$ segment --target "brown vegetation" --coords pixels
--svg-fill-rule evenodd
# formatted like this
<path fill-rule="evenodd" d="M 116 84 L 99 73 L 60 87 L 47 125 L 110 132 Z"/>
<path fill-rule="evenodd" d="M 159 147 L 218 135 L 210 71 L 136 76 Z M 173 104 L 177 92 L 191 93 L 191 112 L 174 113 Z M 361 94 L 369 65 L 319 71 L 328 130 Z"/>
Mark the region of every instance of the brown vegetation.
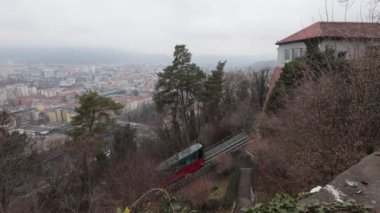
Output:
<path fill-rule="evenodd" d="M 252 142 L 250 149 L 259 159 L 258 165 L 257 190 L 263 193 L 261 198 L 268 198 L 275 193 L 284 192 L 294 194 L 303 191 L 308 191 L 313 186 L 326 184 L 339 174 L 357 162 L 364 156 L 379 147 L 380 117 L 380 64 L 375 60 L 352 61 L 346 69 L 333 72 L 327 69 L 321 71 L 319 79 L 305 78 L 295 91 L 293 97 L 288 97 L 285 107 L 274 114 L 268 116 L 264 115 L 260 122 L 264 139 Z"/>
<path fill-rule="evenodd" d="M 140 155 L 136 153 L 130 154 L 125 156 L 125 158 L 111 166 L 108 179 L 110 184 L 110 191 L 114 200 L 120 205 L 117 206 L 126 206 L 130 204 L 145 192 L 149 189 L 155 187 L 158 181 L 157 178 L 156 164 L 151 160 L 145 156 Z"/>
<path fill-rule="evenodd" d="M 222 174 L 225 175 L 229 174 L 233 169 L 234 165 L 233 164 L 233 159 L 230 153 L 225 153 L 221 155 L 217 157 L 217 158 L 215 161 L 217 171 Z"/>
<path fill-rule="evenodd" d="M 209 195 L 211 192 L 213 187 L 213 183 L 210 177 L 206 176 L 202 176 L 204 177 L 199 178 L 196 180 L 185 186 L 182 190 L 186 200 L 189 200 L 194 206 L 198 206 L 199 207 L 206 204 L 209 200 Z"/>

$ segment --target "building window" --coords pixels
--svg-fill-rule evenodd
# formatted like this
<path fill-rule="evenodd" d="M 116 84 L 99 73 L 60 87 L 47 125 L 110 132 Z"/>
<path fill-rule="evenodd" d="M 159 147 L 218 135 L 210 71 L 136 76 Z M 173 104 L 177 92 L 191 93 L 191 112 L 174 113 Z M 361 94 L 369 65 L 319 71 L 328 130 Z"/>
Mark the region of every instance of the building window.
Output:
<path fill-rule="evenodd" d="M 292 57 L 293 55 L 292 59 L 293 59 L 297 58 L 302 57 L 302 48 L 295 48 L 297 49 L 293 49 L 293 54 Z"/>
<path fill-rule="evenodd" d="M 284 52 L 284 59 L 285 61 L 289 61 L 304 56 L 305 52 L 304 49 L 300 48 L 295 48 L 291 49 L 285 49 Z"/>
<path fill-rule="evenodd" d="M 328 52 L 326 51 L 334 52 L 335 50 L 335 48 L 331 45 L 325 45 L 325 51 Z"/>
<path fill-rule="evenodd" d="M 297 57 L 298 52 L 297 49 L 292 49 L 292 60 Z"/>
<path fill-rule="evenodd" d="M 346 59 L 347 51 L 339 51 L 337 55 L 337 58 L 342 59 Z"/>
<path fill-rule="evenodd" d="M 285 49 L 285 61 L 288 61 L 292 59 L 292 49 Z"/>

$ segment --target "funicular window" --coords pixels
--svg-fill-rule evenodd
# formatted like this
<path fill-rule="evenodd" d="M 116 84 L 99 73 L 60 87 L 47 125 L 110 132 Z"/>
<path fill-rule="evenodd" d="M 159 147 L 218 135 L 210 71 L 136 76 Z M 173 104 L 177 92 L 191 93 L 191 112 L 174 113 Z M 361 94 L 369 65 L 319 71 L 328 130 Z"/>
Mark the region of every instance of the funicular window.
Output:
<path fill-rule="evenodd" d="M 176 165 L 176 171 L 180 170 L 181 169 L 186 166 L 186 162 L 187 164 L 186 159 L 187 158 L 184 158 L 179 161 L 178 162 Z"/>
<path fill-rule="evenodd" d="M 197 150 L 196 154 L 197 152 L 197 160 L 199 160 L 203 155 L 203 149 L 202 148 L 198 150 Z"/>
<path fill-rule="evenodd" d="M 197 154 L 195 153 L 192 154 L 186 157 L 186 166 L 189 165 L 194 162 L 194 157 L 195 159 L 194 154 Z"/>
<path fill-rule="evenodd" d="M 176 172 L 177 168 L 177 164 L 173 164 L 175 165 L 172 165 L 168 167 L 167 167 L 161 171 L 164 173 L 167 174 L 171 174 L 175 172 Z"/>
<path fill-rule="evenodd" d="M 203 156 L 203 151 L 202 147 L 198 149 L 193 151 L 190 155 L 188 151 L 187 156 L 185 156 L 180 160 L 179 160 L 168 169 L 166 170 L 168 171 L 177 172 L 187 166 L 193 163 L 199 159 Z"/>

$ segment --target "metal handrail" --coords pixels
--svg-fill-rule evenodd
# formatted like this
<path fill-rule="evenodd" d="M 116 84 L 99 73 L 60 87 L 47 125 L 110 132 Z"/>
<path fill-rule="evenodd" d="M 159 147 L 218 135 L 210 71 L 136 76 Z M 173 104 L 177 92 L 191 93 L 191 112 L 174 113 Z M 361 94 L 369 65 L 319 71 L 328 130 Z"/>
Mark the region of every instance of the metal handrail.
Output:
<path fill-rule="evenodd" d="M 230 146 L 218 151 L 213 153 L 206 157 L 206 161 L 207 161 L 214 158 L 214 157 L 219 155 L 227 151 L 232 150 L 238 147 L 240 147 L 240 146 L 248 141 L 247 138 L 247 136 L 243 137 L 245 138 L 241 138 L 235 142 L 235 143 Z"/>
<path fill-rule="evenodd" d="M 230 139 L 243 132 L 246 132 L 244 131 L 246 130 L 242 129 L 240 130 L 239 130 L 225 138 L 210 146 L 205 149 L 205 152 L 210 150 L 221 144 Z"/>

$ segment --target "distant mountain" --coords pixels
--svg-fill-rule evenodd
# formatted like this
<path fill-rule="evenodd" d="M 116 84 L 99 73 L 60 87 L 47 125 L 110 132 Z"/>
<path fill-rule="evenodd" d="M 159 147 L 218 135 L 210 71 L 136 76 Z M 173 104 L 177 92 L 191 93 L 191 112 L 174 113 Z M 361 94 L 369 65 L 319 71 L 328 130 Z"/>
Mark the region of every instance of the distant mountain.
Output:
<path fill-rule="evenodd" d="M 99 49 L 65 48 L 0 48 L 0 62 L 10 61 L 28 63 L 50 63 L 73 64 L 95 64 L 118 63 L 131 63 L 135 64 L 152 63 L 157 63 L 170 62 L 170 57 L 163 55 L 153 55 L 134 53 L 127 53 L 122 51 L 111 49 Z"/>
<path fill-rule="evenodd" d="M 17 63 L 47 63 L 70 64 L 113 64 L 117 63 L 142 64 L 153 64 L 166 65 L 171 63 L 172 59 L 171 54 L 156 54 L 134 53 L 123 52 L 123 51 L 112 49 L 88 48 L 20 48 L 0 47 L 0 62 L 6 62 L 11 61 Z M 203 67 L 214 68 L 218 61 L 222 61 L 227 60 L 227 67 L 237 67 L 253 65 L 259 61 L 265 59 L 265 57 L 259 56 L 239 56 L 194 55 L 193 57 L 193 61 Z"/>
<path fill-rule="evenodd" d="M 270 68 L 271 69 L 275 67 L 276 63 L 276 61 L 274 60 L 268 60 L 264 61 L 260 61 L 256 62 L 252 65 L 251 66 L 253 69 L 258 70 L 266 68 Z"/>
<path fill-rule="evenodd" d="M 203 66 L 210 67 L 215 67 L 218 61 L 222 61 L 227 60 L 227 62 L 226 66 L 229 68 L 233 68 L 244 67 L 253 66 L 255 67 L 265 63 L 270 64 L 274 61 L 270 60 L 264 60 L 272 57 L 265 56 L 245 55 L 194 55 L 193 59 L 195 63 L 196 63 Z"/>

